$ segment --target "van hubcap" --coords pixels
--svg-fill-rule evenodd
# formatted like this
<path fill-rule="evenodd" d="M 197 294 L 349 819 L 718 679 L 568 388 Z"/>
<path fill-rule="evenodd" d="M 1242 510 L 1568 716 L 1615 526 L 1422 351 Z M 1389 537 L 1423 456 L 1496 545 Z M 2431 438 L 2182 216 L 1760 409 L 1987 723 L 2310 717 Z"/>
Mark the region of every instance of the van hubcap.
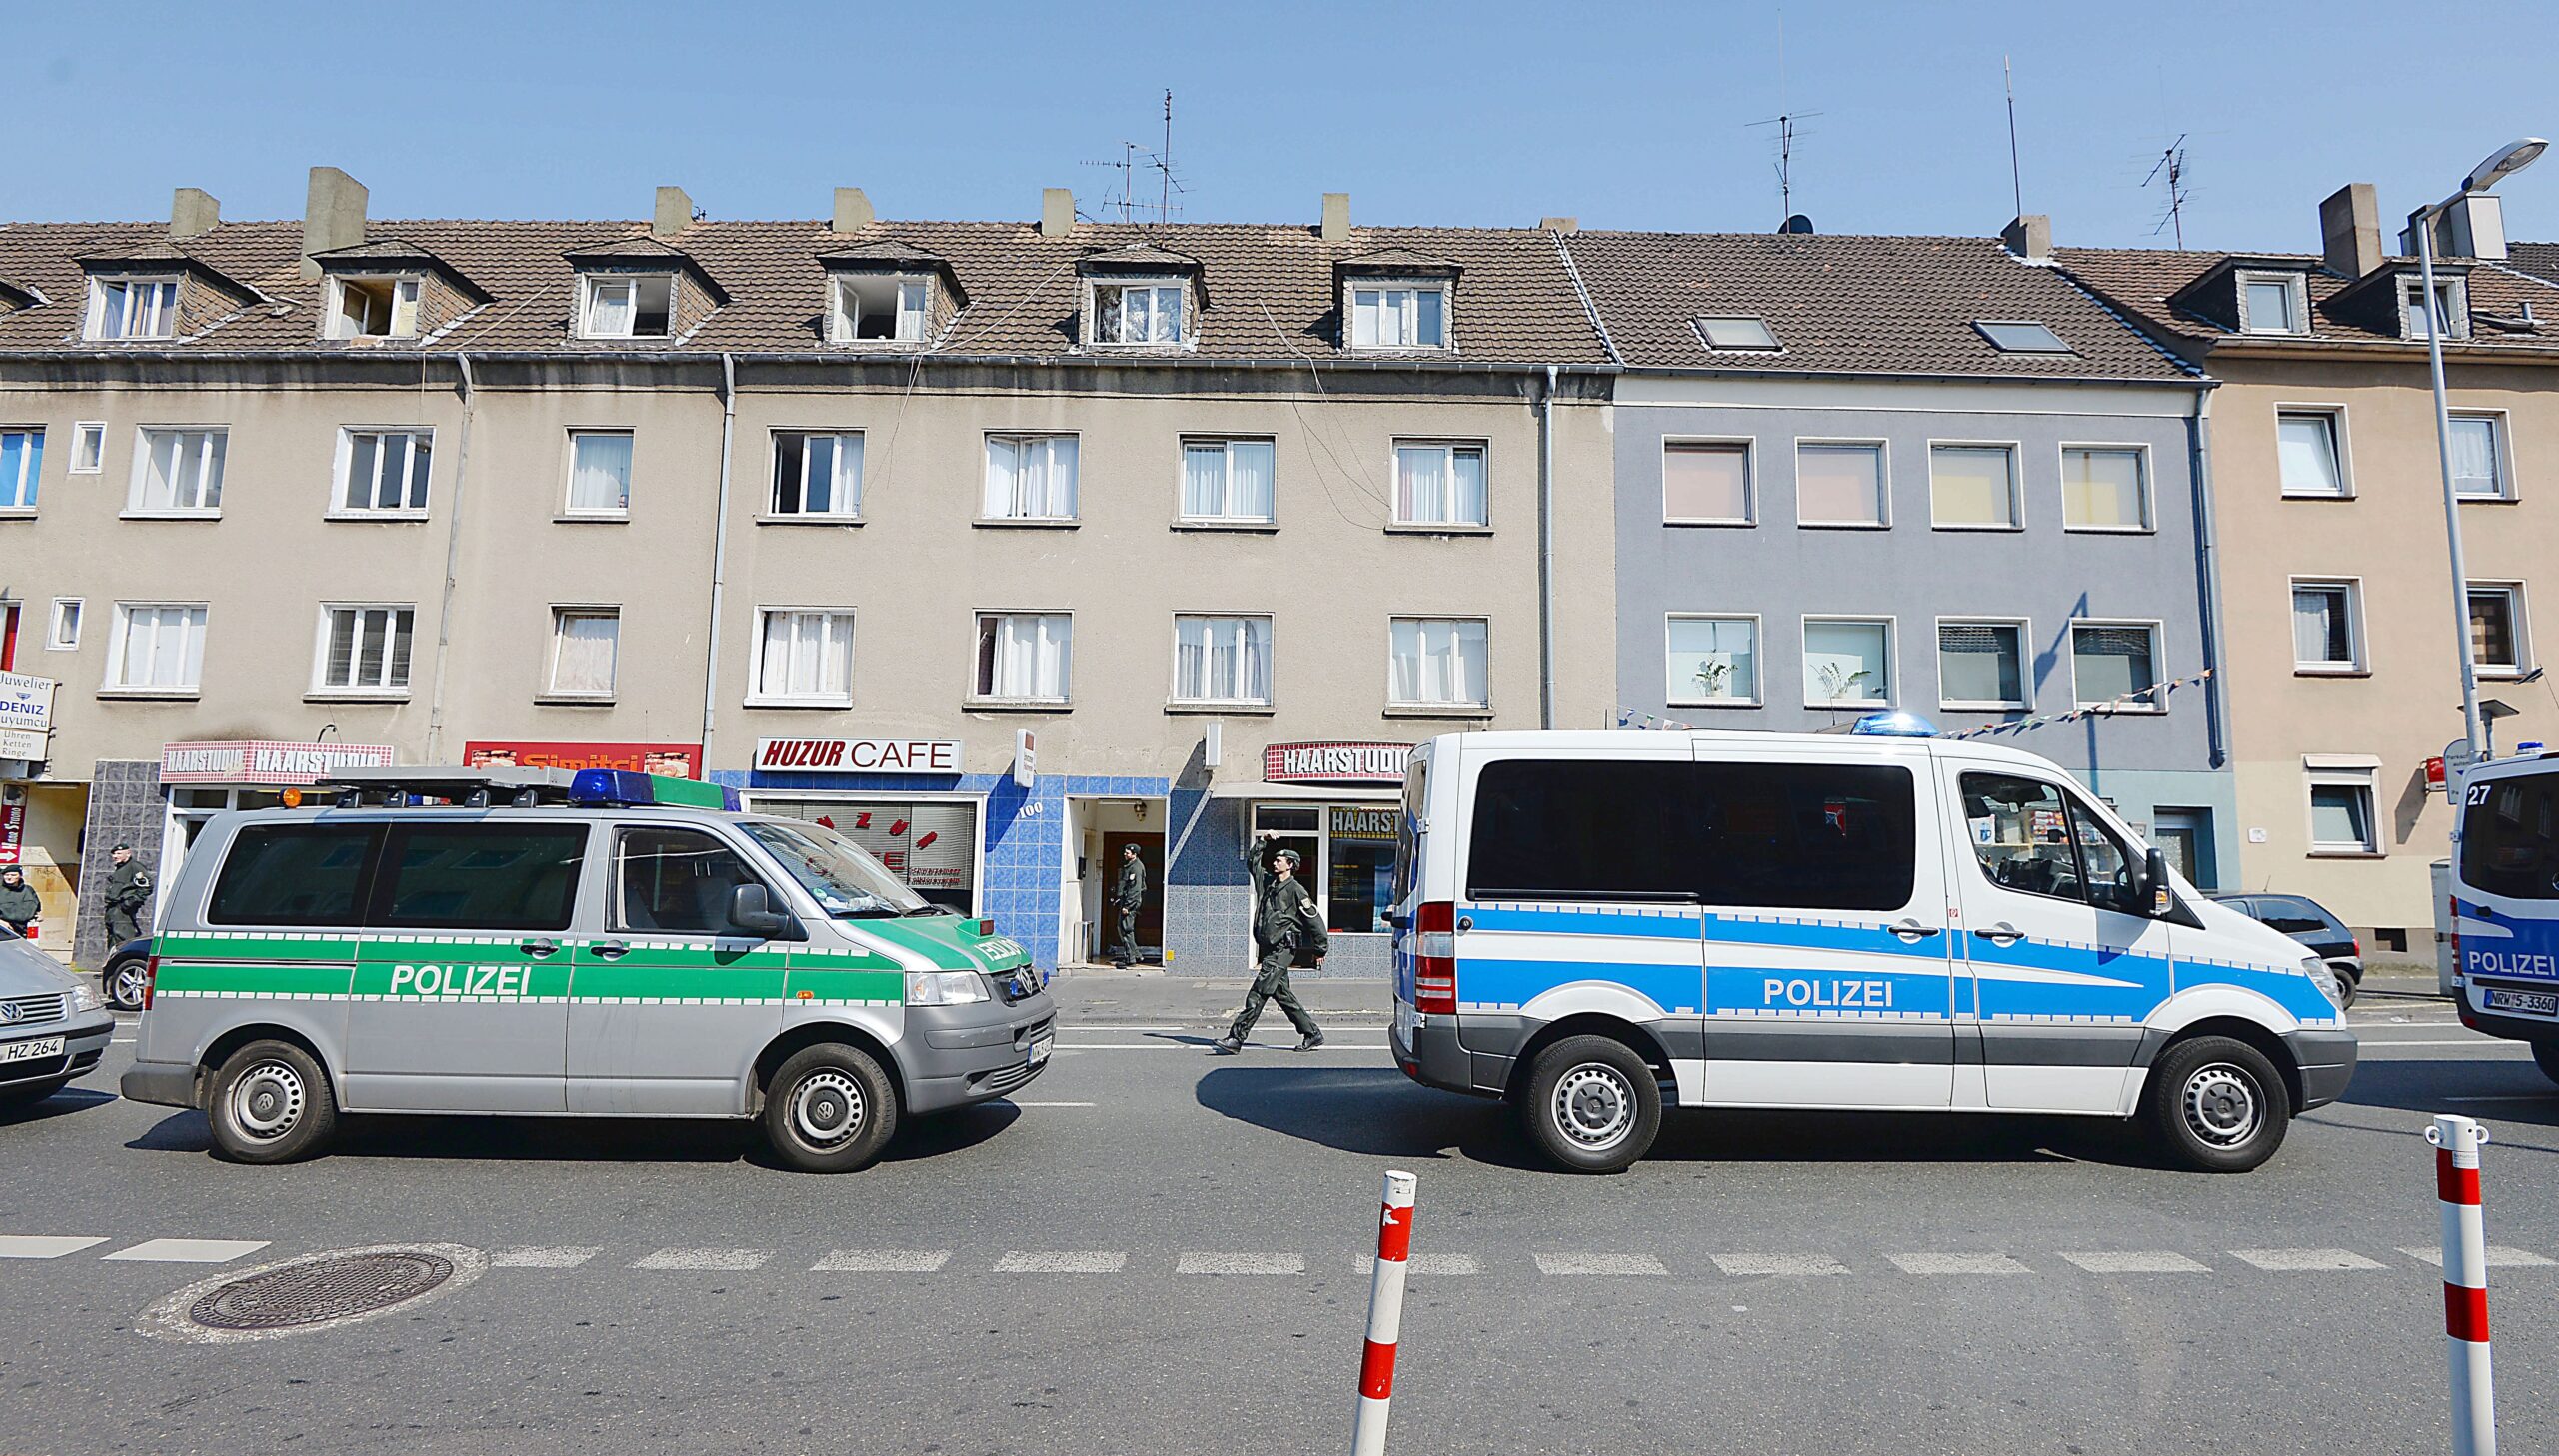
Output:
<path fill-rule="evenodd" d="M 793 1126 L 803 1141 L 816 1148 L 836 1146 L 852 1138 L 864 1122 L 865 1106 L 862 1090 L 851 1077 L 839 1071 L 822 1070 L 803 1079 L 793 1096 L 791 1115 Z"/>
<path fill-rule="evenodd" d="M 254 1066 L 236 1082 L 230 1101 L 233 1120 L 243 1134 L 266 1142 L 283 1136 L 297 1124 L 305 1107 L 306 1090 L 300 1075 L 288 1064 L 271 1060 Z"/>
<path fill-rule="evenodd" d="M 1599 1064 L 1584 1064 L 1571 1069 L 1557 1082 L 1551 1106 L 1554 1124 L 1577 1146 L 1590 1151 L 1604 1150 L 1623 1140 L 1632 1128 L 1636 1106 L 1633 1088 L 1615 1068 Z"/>
<path fill-rule="evenodd" d="M 2187 1126 L 2200 1140 L 2217 1147 L 2233 1147 L 2245 1142 L 2257 1132 L 2262 1120 L 2259 1093 L 2254 1081 L 2234 1065 L 2214 1063 L 2196 1071 L 2185 1084 L 2182 1101 Z"/>

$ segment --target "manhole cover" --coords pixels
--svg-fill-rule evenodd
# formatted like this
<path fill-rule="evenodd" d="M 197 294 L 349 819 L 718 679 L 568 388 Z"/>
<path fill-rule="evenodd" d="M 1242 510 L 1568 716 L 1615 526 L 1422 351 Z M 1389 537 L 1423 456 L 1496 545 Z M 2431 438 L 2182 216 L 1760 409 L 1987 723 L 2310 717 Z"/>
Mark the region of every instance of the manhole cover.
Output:
<path fill-rule="evenodd" d="M 404 1311 L 470 1283 L 486 1268 L 486 1257 L 477 1249 L 441 1243 L 376 1246 L 314 1254 L 204 1280 L 161 1299 L 143 1314 L 139 1327 L 145 1334 L 195 1342 L 256 1340 L 327 1328 Z"/>

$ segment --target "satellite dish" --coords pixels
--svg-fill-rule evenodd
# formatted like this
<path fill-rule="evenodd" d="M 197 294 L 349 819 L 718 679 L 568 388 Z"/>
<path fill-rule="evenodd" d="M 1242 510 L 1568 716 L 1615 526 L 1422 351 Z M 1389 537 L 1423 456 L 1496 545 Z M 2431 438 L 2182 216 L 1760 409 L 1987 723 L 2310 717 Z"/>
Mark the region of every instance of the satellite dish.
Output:
<path fill-rule="evenodd" d="M 1805 214 L 1797 213 L 1787 217 L 1779 229 L 1780 233 L 1787 235 L 1812 235 L 1816 231 L 1811 219 Z"/>

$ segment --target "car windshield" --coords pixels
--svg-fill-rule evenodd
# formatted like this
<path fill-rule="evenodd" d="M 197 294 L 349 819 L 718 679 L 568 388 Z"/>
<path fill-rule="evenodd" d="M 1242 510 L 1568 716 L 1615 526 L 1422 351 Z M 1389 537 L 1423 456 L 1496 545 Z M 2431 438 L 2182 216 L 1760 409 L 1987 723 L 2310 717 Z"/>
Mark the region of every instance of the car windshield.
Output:
<path fill-rule="evenodd" d="M 865 850 L 822 825 L 768 820 L 749 820 L 742 824 L 748 834 L 775 856 L 784 867 L 831 916 L 839 918 L 882 917 L 931 912 L 932 907 Z"/>

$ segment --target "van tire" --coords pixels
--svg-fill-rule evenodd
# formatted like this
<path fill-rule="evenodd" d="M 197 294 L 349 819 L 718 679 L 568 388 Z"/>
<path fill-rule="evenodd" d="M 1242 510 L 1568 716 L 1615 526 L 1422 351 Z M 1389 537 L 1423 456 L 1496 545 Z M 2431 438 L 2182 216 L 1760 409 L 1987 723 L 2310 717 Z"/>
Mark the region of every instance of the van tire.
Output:
<path fill-rule="evenodd" d="M 1533 1060 L 1517 1110 L 1528 1138 L 1550 1159 L 1568 1171 L 1599 1173 L 1620 1171 L 1637 1161 L 1655 1140 L 1661 1118 L 1660 1089 L 1653 1069 L 1626 1044 L 1603 1035 L 1568 1036 L 1541 1050 Z"/>
<path fill-rule="evenodd" d="M 2530 1044 L 2535 1063 L 2544 1076 L 2555 1083 L 2559 1083 L 2559 1040 L 2534 1040 Z"/>
<path fill-rule="evenodd" d="M 2145 1090 L 2141 1118 L 2152 1138 L 2173 1166 L 2194 1172 L 2246 1172 L 2264 1163 L 2282 1144 L 2291 1114 L 2290 1095 L 2282 1075 L 2262 1052 L 2242 1041 L 2222 1036 L 2201 1036 L 2171 1045 L 2153 1064 Z"/>
<path fill-rule="evenodd" d="M 303 1047 L 281 1040 L 261 1040 L 245 1044 L 222 1063 L 212 1077 L 205 1108 L 216 1154 L 226 1160 L 251 1164 L 273 1164 L 297 1160 L 317 1152 L 333 1136 L 338 1113 L 327 1071 Z"/>
<path fill-rule="evenodd" d="M 877 1059 L 860 1048 L 836 1042 L 806 1047 L 783 1062 L 769 1083 L 763 1114 L 766 1135 L 779 1158 L 799 1171 L 828 1173 L 857 1171 L 877 1160 L 895 1133 L 899 1110 L 894 1084 Z"/>

